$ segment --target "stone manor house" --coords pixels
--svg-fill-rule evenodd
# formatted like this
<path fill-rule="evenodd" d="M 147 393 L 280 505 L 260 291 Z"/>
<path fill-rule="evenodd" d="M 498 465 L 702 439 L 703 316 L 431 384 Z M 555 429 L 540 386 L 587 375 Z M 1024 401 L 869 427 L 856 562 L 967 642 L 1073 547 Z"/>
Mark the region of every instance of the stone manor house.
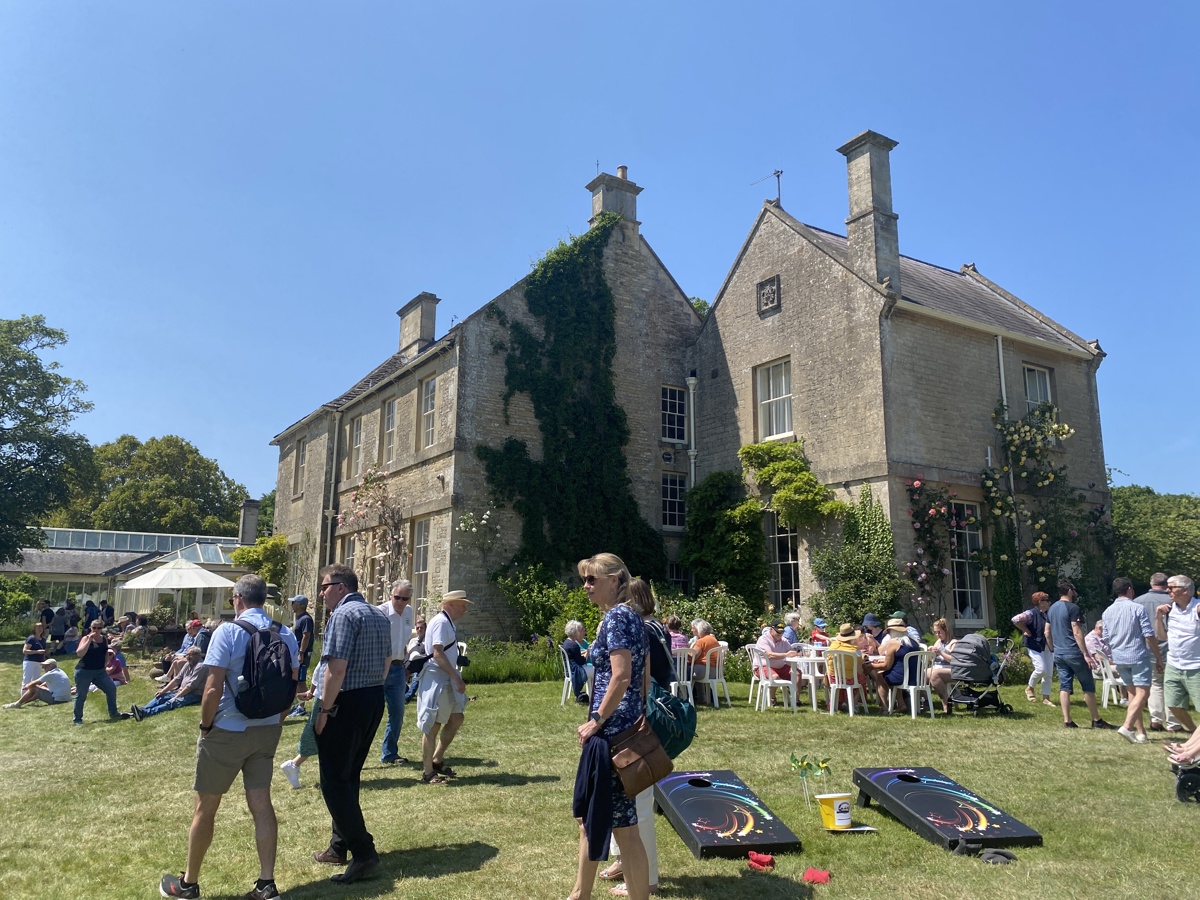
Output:
<path fill-rule="evenodd" d="M 628 472 L 643 518 L 663 534 L 669 559 L 677 560 L 684 523 L 683 492 L 713 471 L 738 468 L 737 449 L 750 442 L 801 438 L 816 475 L 847 500 L 868 484 L 895 524 L 897 548 L 903 557 L 912 543 L 905 483 L 919 475 L 955 489 L 960 523 L 980 509 L 979 472 L 997 451 L 991 412 L 1001 398 L 1016 415 L 1050 400 L 1077 432 L 1061 451 L 1074 485 L 1093 503 L 1107 503 L 1096 373 L 1104 352 L 989 280 L 971 264 L 949 269 L 900 255 L 888 160 L 896 142 L 868 130 L 839 148 L 848 168 L 849 212 L 844 236 L 803 224 L 771 200 L 764 203 L 703 319 L 642 234 L 635 207 L 641 189 L 622 168 L 591 181 L 592 224 L 606 211 L 621 215 L 604 253 L 604 273 L 616 301 L 615 389 L 629 424 Z M 529 398 L 517 393 L 504 416 L 504 359 L 492 346 L 506 335 L 486 305 L 438 338 L 435 327 L 436 295 L 422 292 L 400 309 L 399 349 L 342 394 L 280 432 L 275 532 L 289 536 L 293 590 L 311 591 L 317 567 L 333 560 L 352 563 L 373 595 L 380 552 L 368 529 L 338 520 L 368 472 L 379 472 L 402 505 L 408 556 L 404 569 L 420 598 L 464 588 L 477 601 L 464 625 L 473 633 L 508 636 L 516 618 L 487 574 L 516 550 L 521 523 L 509 509 L 491 512 L 501 531 L 491 554 L 457 539 L 461 516 L 487 511 L 491 500 L 476 444 L 499 447 L 511 435 L 537 449 L 540 436 Z M 778 606 L 800 604 L 814 590 L 802 536 L 787 533 L 769 512 L 763 514 L 773 572 L 770 600 Z M 951 588 L 960 629 L 993 624 L 988 579 L 968 565 L 954 565 Z M 525 304 L 522 280 L 491 301 L 508 318 L 537 327 Z M 980 545 L 980 525 L 960 524 L 957 554 Z M 687 574 L 673 561 L 667 576 L 684 583 Z"/>

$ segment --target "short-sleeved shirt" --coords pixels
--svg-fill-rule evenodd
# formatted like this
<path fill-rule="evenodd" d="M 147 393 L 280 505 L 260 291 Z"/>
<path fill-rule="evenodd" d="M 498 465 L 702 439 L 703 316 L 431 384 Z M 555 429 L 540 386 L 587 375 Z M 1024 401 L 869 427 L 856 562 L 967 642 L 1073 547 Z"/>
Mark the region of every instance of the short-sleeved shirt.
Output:
<path fill-rule="evenodd" d="M 1147 592 L 1134 598 L 1133 602 L 1142 606 L 1145 610 L 1152 625 L 1155 623 L 1157 606 L 1172 602 L 1169 592 L 1164 590 L 1160 591 L 1151 589 Z M 1167 651 L 1167 642 L 1159 641 L 1160 651 L 1165 659 Z"/>
<path fill-rule="evenodd" d="M 205 659 L 207 665 L 225 670 L 224 690 L 213 722 L 214 726 L 224 731 L 243 732 L 248 727 L 279 725 L 280 717 L 276 715 L 260 719 L 249 719 L 236 708 L 237 679 L 242 674 L 250 636 L 246 630 L 232 622 L 226 622 L 217 628 L 211 639 Z M 261 608 L 252 607 L 245 610 L 238 618 L 260 629 L 271 626 L 272 620 Z M 285 626 L 280 626 L 279 635 L 287 644 L 294 660 L 298 658 L 298 648 L 292 632 Z"/>
<path fill-rule="evenodd" d="M 299 645 L 303 646 L 303 637 L 307 633 L 310 637 L 307 650 L 302 651 L 302 657 L 301 662 L 307 662 L 311 655 L 313 647 L 313 637 L 315 634 L 315 629 L 314 622 L 311 615 L 305 612 L 296 616 L 293 632 Z"/>
<path fill-rule="evenodd" d="M 1200 668 L 1200 623 L 1197 619 L 1196 609 L 1200 604 L 1200 599 L 1192 597 L 1185 610 L 1181 610 L 1172 603 L 1171 612 L 1167 615 L 1166 626 L 1169 644 L 1167 661 L 1173 668 L 1184 671 L 1193 671 Z"/>
<path fill-rule="evenodd" d="M 700 636 L 691 647 L 691 658 L 694 664 L 702 665 L 706 663 L 708 653 L 719 647 L 719 641 L 711 634 Z"/>
<path fill-rule="evenodd" d="M 452 665 L 457 665 L 458 653 L 456 630 L 448 614 L 443 611 L 437 614 L 428 622 L 425 640 L 425 651 L 426 655 L 432 655 L 434 646 L 441 645 L 446 656 Z"/>
<path fill-rule="evenodd" d="M 403 661 L 406 657 L 405 650 L 413 629 L 414 615 L 411 604 L 406 605 L 402 613 L 396 613 L 393 603 L 389 598 L 378 606 L 387 615 L 391 634 L 391 659 Z"/>
<path fill-rule="evenodd" d="M 106 605 L 100 607 L 100 617 L 106 626 L 112 626 L 115 620 L 115 610 L 110 606 Z"/>
<path fill-rule="evenodd" d="M 39 620 L 48 627 L 55 616 L 54 610 L 49 607 L 46 607 L 39 612 Z"/>
<path fill-rule="evenodd" d="M 45 640 L 34 635 L 29 635 L 25 641 L 25 647 L 34 652 L 24 655 L 24 660 L 28 662 L 41 662 L 45 660 L 46 656 L 46 644 Z"/>
<path fill-rule="evenodd" d="M 646 658 L 645 636 L 642 618 L 631 608 L 623 604 L 618 604 L 609 610 L 600 624 L 589 654 L 595 671 L 591 712 L 598 710 L 607 692 L 612 674 L 611 653 L 618 650 L 628 650 L 631 655 L 631 676 L 629 685 L 617 709 L 603 725 L 603 734 L 610 736 L 617 734 L 633 725 L 644 710 L 643 682 Z"/>
<path fill-rule="evenodd" d="M 193 666 L 190 662 L 185 664 L 179 673 L 180 683 L 175 696 L 184 696 L 201 689 L 202 683 L 207 680 L 208 666 L 202 662 L 197 663 Z"/>
<path fill-rule="evenodd" d="M 1104 612 L 1102 619 L 1105 639 L 1111 650 L 1111 661 L 1116 665 L 1134 665 L 1149 662 L 1150 652 L 1145 639 L 1154 635 L 1151 621 L 1142 606 L 1130 598 L 1120 597 Z"/>
<path fill-rule="evenodd" d="M 391 656 L 391 631 L 387 617 L 380 609 L 366 602 L 359 592 L 351 592 L 344 597 L 329 616 L 326 624 L 322 659 L 345 659 L 347 666 L 341 689 L 347 691 L 384 684 L 385 667 Z"/>
<path fill-rule="evenodd" d="M 45 683 L 55 702 L 63 702 L 70 699 L 71 693 L 71 680 L 65 672 L 58 668 L 43 672 L 39 679 Z"/>
<path fill-rule="evenodd" d="M 1065 658 L 1081 658 L 1082 655 L 1075 639 L 1072 623 L 1078 623 L 1083 627 L 1083 616 L 1078 606 L 1072 602 L 1060 599 L 1052 604 L 1047 614 L 1050 624 L 1055 656 Z"/>

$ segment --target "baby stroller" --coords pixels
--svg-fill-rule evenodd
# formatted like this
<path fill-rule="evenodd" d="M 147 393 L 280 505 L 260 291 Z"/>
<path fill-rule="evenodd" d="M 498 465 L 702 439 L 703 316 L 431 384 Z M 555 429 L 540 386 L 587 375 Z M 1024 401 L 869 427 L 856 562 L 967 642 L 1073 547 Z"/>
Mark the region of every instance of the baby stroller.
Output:
<path fill-rule="evenodd" d="M 1172 762 L 1170 766 L 1172 773 L 1176 775 L 1176 797 L 1181 802 L 1200 802 L 1200 767 L 1194 762 L 1190 764 L 1181 764 Z"/>
<path fill-rule="evenodd" d="M 950 702 L 971 709 L 973 716 L 978 716 L 981 709 L 991 708 L 1003 714 L 1012 713 L 1012 706 L 1002 702 L 999 693 L 999 687 L 1004 669 L 1012 653 L 1013 641 L 998 638 L 994 653 L 992 644 L 980 634 L 968 634 L 958 639 L 951 652 L 951 678 L 954 683 L 950 690 Z"/>

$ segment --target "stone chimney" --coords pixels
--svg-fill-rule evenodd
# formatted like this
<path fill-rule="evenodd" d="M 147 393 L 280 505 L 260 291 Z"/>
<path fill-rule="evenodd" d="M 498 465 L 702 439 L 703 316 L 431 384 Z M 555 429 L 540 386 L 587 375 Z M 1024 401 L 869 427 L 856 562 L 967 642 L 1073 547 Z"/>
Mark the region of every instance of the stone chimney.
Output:
<path fill-rule="evenodd" d="M 441 300 L 433 294 L 428 292 L 421 292 L 397 312 L 400 319 L 399 353 L 410 360 L 416 356 L 434 340 L 435 330 L 436 306 Z"/>
<path fill-rule="evenodd" d="M 636 213 L 636 199 L 643 189 L 627 179 L 627 167 L 623 165 L 618 167 L 618 176 L 602 173 L 585 186 L 592 194 L 592 216 L 589 220 L 589 225 L 594 226 L 599 216 L 606 212 L 616 212 L 630 223 L 635 234 L 639 225 Z"/>
<path fill-rule="evenodd" d="M 899 294 L 901 290 L 897 222 L 898 216 L 893 212 L 889 154 L 897 142 L 868 129 L 837 149 L 847 158 L 849 197 L 849 216 L 846 220 L 849 251 L 852 264 L 859 273 L 876 282 L 888 282 L 890 289 Z"/>
<path fill-rule="evenodd" d="M 246 499 L 242 503 L 239 525 L 238 542 L 242 545 L 252 545 L 256 542 L 260 503 L 259 500 Z"/>

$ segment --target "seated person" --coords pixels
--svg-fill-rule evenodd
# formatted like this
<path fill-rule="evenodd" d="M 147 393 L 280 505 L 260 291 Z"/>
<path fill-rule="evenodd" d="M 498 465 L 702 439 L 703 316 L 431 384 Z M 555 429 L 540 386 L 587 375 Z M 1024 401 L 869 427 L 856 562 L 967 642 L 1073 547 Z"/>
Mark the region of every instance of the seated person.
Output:
<path fill-rule="evenodd" d="M 569 668 L 573 694 L 579 703 L 589 703 L 589 698 L 586 690 L 587 680 L 586 661 L 583 654 L 583 650 L 579 642 L 584 634 L 584 626 L 577 620 L 567 621 L 564 631 L 566 636 L 561 646 L 566 655 Z"/>
<path fill-rule="evenodd" d="M 106 670 L 109 676 L 116 685 L 124 685 L 129 683 L 129 672 L 125 655 L 123 654 L 120 641 L 114 639 L 110 644 L 108 657 L 106 665 Z"/>
<path fill-rule="evenodd" d="M 1099 653 L 1111 662 L 1112 656 L 1110 647 L 1103 635 L 1103 620 L 1098 620 L 1092 630 L 1088 631 L 1085 635 L 1085 645 L 1089 653 L 1094 656 Z"/>
<path fill-rule="evenodd" d="M 694 683 L 705 681 L 709 676 L 707 661 L 710 652 L 719 648 L 719 642 L 713 634 L 711 624 L 705 620 L 698 618 L 691 623 L 691 629 L 695 638 L 689 651 L 689 657 L 691 668 L 690 680 Z M 699 700 L 699 691 L 697 687 L 696 699 Z"/>
<path fill-rule="evenodd" d="M 80 634 L 78 624 L 70 624 L 65 632 L 61 648 L 61 652 L 67 654 L 71 654 L 75 652 L 78 646 Z"/>
<path fill-rule="evenodd" d="M 682 633 L 682 623 L 679 617 L 674 615 L 669 615 L 663 621 L 670 638 L 670 646 L 672 650 L 688 647 L 689 643 L 687 636 Z"/>
<path fill-rule="evenodd" d="M 800 622 L 800 614 L 794 610 L 790 610 L 783 616 L 784 628 L 782 634 L 783 640 L 789 644 L 795 650 L 800 650 L 801 641 L 798 629 Z"/>
<path fill-rule="evenodd" d="M 891 618 L 896 618 L 901 620 L 906 627 L 906 632 L 915 644 L 919 645 L 923 643 L 923 637 L 917 629 L 911 625 L 908 613 L 902 610 L 893 611 Z"/>
<path fill-rule="evenodd" d="M 419 616 L 414 623 L 413 634 L 406 647 L 406 660 L 410 661 L 417 657 L 424 655 L 424 645 L 427 626 L 427 621 L 423 616 Z M 405 703 L 409 702 L 415 698 L 419 684 L 419 675 L 410 674 L 408 687 L 405 694 Z M 312 699 L 311 695 L 304 699 Z"/>
<path fill-rule="evenodd" d="M 40 678 L 24 685 L 20 700 L 4 705 L 6 709 L 19 708 L 36 700 L 49 704 L 65 703 L 71 699 L 72 687 L 70 677 L 58 667 L 56 660 L 48 659 L 39 664 L 42 670 Z"/>
<path fill-rule="evenodd" d="M 885 634 L 882 624 L 878 616 L 872 613 L 868 613 L 864 616 L 861 626 L 865 646 L 863 650 L 865 655 L 875 655 Z"/>
<path fill-rule="evenodd" d="M 186 653 L 189 648 L 195 645 L 200 647 L 202 655 L 206 652 L 209 639 L 211 635 L 199 619 L 192 619 L 185 625 L 185 634 L 178 652 L 166 654 L 159 663 L 150 673 L 151 677 L 158 678 L 164 681 L 168 681 L 176 677 L 186 662 Z"/>
<path fill-rule="evenodd" d="M 828 645 L 830 641 L 829 637 L 826 631 L 827 623 L 823 618 L 818 617 L 814 619 L 814 626 L 810 635 L 811 644 Z"/>
<path fill-rule="evenodd" d="M 932 627 L 936 640 L 931 650 L 935 654 L 929 672 L 929 684 L 941 699 L 943 713 L 949 714 L 951 710 L 949 702 L 949 688 L 952 680 L 951 675 L 952 650 L 955 642 L 947 621 L 944 617 L 936 620 Z"/>
<path fill-rule="evenodd" d="M 52 652 L 58 652 L 61 647 L 68 625 L 68 620 L 66 608 L 60 605 L 54 612 L 50 625 L 50 636 L 52 643 Z"/>
<path fill-rule="evenodd" d="M 770 671 L 777 678 L 790 679 L 791 668 L 784 660 L 794 653 L 789 643 L 783 640 L 784 622 L 777 621 L 764 627 L 755 646 L 767 660 Z M 766 673 L 759 672 L 760 677 L 765 677 Z"/>
<path fill-rule="evenodd" d="M 853 653 L 861 657 L 865 657 L 863 633 L 855 628 L 852 623 L 843 623 L 830 641 L 827 650 Z M 862 666 L 860 665 L 858 673 L 857 682 L 865 688 L 867 683 L 867 678 Z"/>
<path fill-rule="evenodd" d="M 918 644 L 908 635 L 908 628 L 903 619 L 894 616 L 888 620 L 887 629 L 890 639 L 880 644 L 881 658 L 868 664 L 875 674 L 876 688 L 881 708 L 886 710 L 890 688 L 901 685 L 905 680 L 905 656 L 918 649 Z M 899 711 L 907 712 L 907 706 L 902 696 Z"/>
<path fill-rule="evenodd" d="M 185 662 L 180 674 L 163 686 L 145 706 L 132 705 L 130 712 L 135 720 L 141 721 L 144 717 L 200 703 L 203 695 L 208 669 L 203 662 L 203 655 L 198 646 L 194 645 L 185 653 Z"/>

